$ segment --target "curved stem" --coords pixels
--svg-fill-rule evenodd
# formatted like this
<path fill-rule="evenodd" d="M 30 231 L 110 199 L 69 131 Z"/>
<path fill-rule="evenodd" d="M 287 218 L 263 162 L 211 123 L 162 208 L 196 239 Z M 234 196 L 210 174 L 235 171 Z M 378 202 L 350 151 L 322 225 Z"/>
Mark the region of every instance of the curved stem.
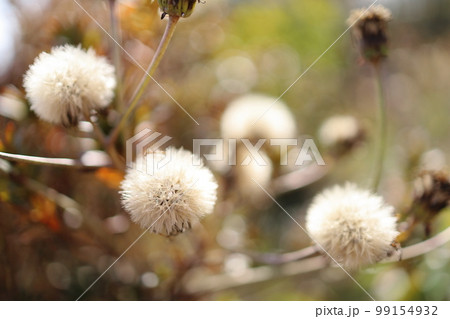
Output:
<path fill-rule="evenodd" d="M 127 110 L 121 119 L 119 123 L 112 132 L 110 136 L 109 143 L 114 144 L 121 130 L 128 120 L 131 115 L 138 105 L 138 103 L 151 79 L 153 74 L 159 65 L 166 51 L 172 37 L 174 33 L 179 17 L 175 16 L 170 16 L 164 33 L 157 49 L 150 64 L 145 73 L 132 98 L 129 106 Z"/>
<path fill-rule="evenodd" d="M 378 94 L 378 102 L 379 106 L 378 121 L 379 125 L 378 130 L 379 137 L 377 153 L 375 156 L 374 169 L 374 174 L 372 188 L 375 193 L 378 188 L 381 179 L 386 149 L 387 128 L 386 113 L 386 106 L 384 92 L 381 75 L 381 71 L 380 64 L 374 64 L 376 81 Z"/>
<path fill-rule="evenodd" d="M 400 259 L 404 260 L 414 258 L 425 254 L 430 252 L 439 247 L 442 246 L 450 241 L 450 226 L 448 228 L 431 238 L 422 242 L 403 248 L 401 252 L 402 258 Z M 395 256 L 393 256 L 381 262 L 386 263 L 399 261 Z"/>
<path fill-rule="evenodd" d="M 95 134 L 98 140 L 102 145 L 106 145 L 106 139 L 105 135 L 98 125 L 97 124 L 97 123 L 92 120 L 91 117 L 89 109 L 87 107 L 83 107 L 83 115 L 85 120 L 89 122 L 92 126 Z"/>
<path fill-rule="evenodd" d="M 203 294 L 231 289 L 235 289 L 276 279 L 296 276 L 320 270 L 328 266 L 329 263 L 325 256 L 315 256 L 303 260 L 290 262 L 276 266 L 261 266 L 247 269 L 241 276 L 234 276 L 227 274 L 222 274 L 206 276 L 201 274 L 197 277 L 188 278 L 185 282 L 185 289 L 188 293 L 195 294 Z M 423 255 L 449 242 L 450 242 L 450 226 L 447 229 L 427 240 L 407 247 L 402 249 L 403 260 L 409 259 Z M 382 263 L 398 262 L 398 257 L 394 256 L 382 261 Z"/>
<path fill-rule="evenodd" d="M 89 122 L 92 126 L 95 134 L 101 144 L 110 157 L 115 167 L 121 170 L 125 170 L 125 165 L 124 163 L 120 157 L 115 147 L 110 147 L 110 146 L 107 142 L 107 137 L 106 139 L 105 135 L 97 123 L 92 120 L 89 111 L 85 106 L 83 109 L 83 114 L 85 118 L 85 120 Z"/>

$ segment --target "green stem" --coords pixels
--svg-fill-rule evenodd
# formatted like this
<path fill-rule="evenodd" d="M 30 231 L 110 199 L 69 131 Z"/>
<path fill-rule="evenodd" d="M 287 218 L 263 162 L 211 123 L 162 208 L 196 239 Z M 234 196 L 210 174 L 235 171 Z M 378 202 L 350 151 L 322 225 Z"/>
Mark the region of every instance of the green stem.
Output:
<path fill-rule="evenodd" d="M 374 65 L 375 69 L 375 73 L 378 95 L 378 123 L 379 137 L 377 153 L 375 154 L 374 173 L 372 188 L 375 192 L 377 191 L 381 178 L 383 170 L 383 166 L 385 158 L 386 149 L 387 131 L 386 106 L 384 91 L 382 81 L 380 66 L 379 64 Z"/>
<path fill-rule="evenodd" d="M 116 80 L 117 84 L 116 89 L 117 96 L 116 97 L 116 102 L 117 108 L 119 112 L 124 112 L 123 86 L 122 79 L 122 67 L 120 49 L 119 45 L 117 45 L 116 41 L 120 43 L 119 31 L 118 25 L 118 21 L 115 13 L 117 1 L 115 0 L 109 0 L 110 16 L 110 26 L 113 39 L 111 39 L 112 57 L 116 72 Z"/>
<path fill-rule="evenodd" d="M 127 110 L 121 119 L 119 123 L 112 132 L 110 136 L 109 143 L 114 144 L 121 130 L 128 120 L 131 115 L 138 105 L 138 103 L 151 79 L 153 79 L 152 76 L 162 59 L 166 51 L 172 37 L 174 33 L 179 17 L 175 16 L 170 16 L 164 34 L 154 55 L 152 60 L 134 94 L 132 98 L 129 106 Z"/>

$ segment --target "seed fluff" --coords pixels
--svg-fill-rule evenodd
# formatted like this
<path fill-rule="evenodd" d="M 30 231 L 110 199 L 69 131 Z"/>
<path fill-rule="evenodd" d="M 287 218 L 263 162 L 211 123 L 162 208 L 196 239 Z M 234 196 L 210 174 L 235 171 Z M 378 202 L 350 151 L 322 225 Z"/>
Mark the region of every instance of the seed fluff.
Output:
<path fill-rule="evenodd" d="M 114 67 L 107 62 L 106 58 L 97 56 L 93 49 L 84 50 L 70 45 L 53 47 L 50 53 L 42 52 L 35 60 L 26 73 L 24 79 L 24 86 L 27 97 L 31 103 L 31 108 L 42 120 L 52 123 L 67 126 L 73 126 L 77 124 L 80 116 L 86 110 L 88 114 L 91 110 L 107 107 L 113 98 L 116 84 Z"/>
<path fill-rule="evenodd" d="M 171 236 L 176 235 L 188 229 L 202 217 L 212 213 L 217 196 L 217 184 L 210 170 L 204 166 L 200 159 L 187 150 L 169 148 L 164 152 L 147 153 L 144 157 L 144 161 L 148 167 L 154 167 L 151 172 L 142 170 L 142 167 L 129 168 L 125 178 L 121 185 L 121 193 L 122 203 L 126 211 L 130 214 L 132 221 L 138 224 L 143 228 L 165 236 Z M 157 165 L 169 159 L 165 165 Z"/>

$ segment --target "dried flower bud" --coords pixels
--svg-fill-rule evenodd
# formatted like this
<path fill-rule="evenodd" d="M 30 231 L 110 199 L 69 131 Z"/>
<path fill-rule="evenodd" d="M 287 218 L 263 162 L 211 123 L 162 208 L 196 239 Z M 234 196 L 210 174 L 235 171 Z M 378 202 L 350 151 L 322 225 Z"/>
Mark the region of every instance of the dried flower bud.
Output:
<path fill-rule="evenodd" d="M 261 187 L 268 189 L 272 180 L 273 168 L 272 162 L 268 156 L 263 150 L 259 152 L 264 163 L 259 163 L 254 160 L 250 161 L 247 165 L 243 164 L 246 158 L 249 158 L 251 155 L 244 145 L 239 145 L 237 151 L 236 158 L 237 156 L 237 164 L 234 168 L 234 176 L 236 183 L 236 188 L 239 194 L 247 201 L 256 206 L 264 203 L 264 199 L 267 199 L 267 196 Z"/>
<path fill-rule="evenodd" d="M 414 182 L 414 201 L 417 203 L 422 205 L 426 210 L 434 215 L 443 209 L 450 205 L 450 176 L 442 171 L 423 171 Z"/>
<path fill-rule="evenodd" d="M 358 9 L 352 11 L 347 21 L 348 25 L 352 26 L 353 35 L 358 42 L 363 57 L 373 63 L 377 63 L 381 59 L 387 56 L 388 50 L 387 43 L 388 45 L 388 40 L 386 32 L 387 30 L 387 23 L 391 20 L 392 16 L 390 10 L 381 5 L 371 6 L 369 9 Z"/>
<path fill-rule="evenodd" d="M 200 0 L 158 0 L 158 4 L 163 12 L 162 17 L 163 19 L 165 15 L 188 18 L 191 15 L 197 2 L 200 2 Z"/>
<path fill-rule="evenodd" d="M 396 220 L 393 207 L 385 203 L 382 197 L 349 183 L 344 186 L 335 186 L 324 191 L 315 197 L 307 212 L 306 219 L 306 226 L 309 233 L 334 259 L 345 267 L 352 269 L 368 264 L 375 263 L 392 254 L 395 250 L 395 240 L 398 235 Z"/>
<path fill-rule="evenodd" d="M 274 97 L 258 94 L 246 94 L 232 101 L 225 110 L 221 118 L 221 135 L 226 139 L 236 139 L 238 140 L 246 138 L 255 143 L 260 139 L 278 139 L 283 143 L 288 139 L 297 137 L 297 131 L 296 120 L 289 107 L 283 102 Z M 263 147 L 267 154 L 274 162 L 280 162 L 280 155 L 279 148 L 269 147 Z"/>

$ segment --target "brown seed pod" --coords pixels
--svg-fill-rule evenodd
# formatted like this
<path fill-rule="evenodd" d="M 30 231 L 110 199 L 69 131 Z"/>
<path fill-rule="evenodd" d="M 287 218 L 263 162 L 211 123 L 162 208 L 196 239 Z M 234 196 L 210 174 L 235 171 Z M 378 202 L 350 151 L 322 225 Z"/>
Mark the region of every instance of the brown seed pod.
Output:
<path fill-rule="evenodd" d="M 195 4 L 201 0 L 158 0 L 158 3 L 163 13 L 161 17 L 163 19 L 167 15 L 172 16 L 183 17 L 187 18 L 191 15 L 195 7 Z"/>
<path fill-rule="evenodd" d="M 378 63 L 381 59 L 386 57 L 388 53 L 388 48 L 387 25 L 391 18 L 391 12 L 386 8 L 380 5 L 370 7 L 369 9 L 363 9 L 353 10 L 347 22 L 352 28 L 352 33 L 359 46 L 363 58 L 373 63 Z"/>

